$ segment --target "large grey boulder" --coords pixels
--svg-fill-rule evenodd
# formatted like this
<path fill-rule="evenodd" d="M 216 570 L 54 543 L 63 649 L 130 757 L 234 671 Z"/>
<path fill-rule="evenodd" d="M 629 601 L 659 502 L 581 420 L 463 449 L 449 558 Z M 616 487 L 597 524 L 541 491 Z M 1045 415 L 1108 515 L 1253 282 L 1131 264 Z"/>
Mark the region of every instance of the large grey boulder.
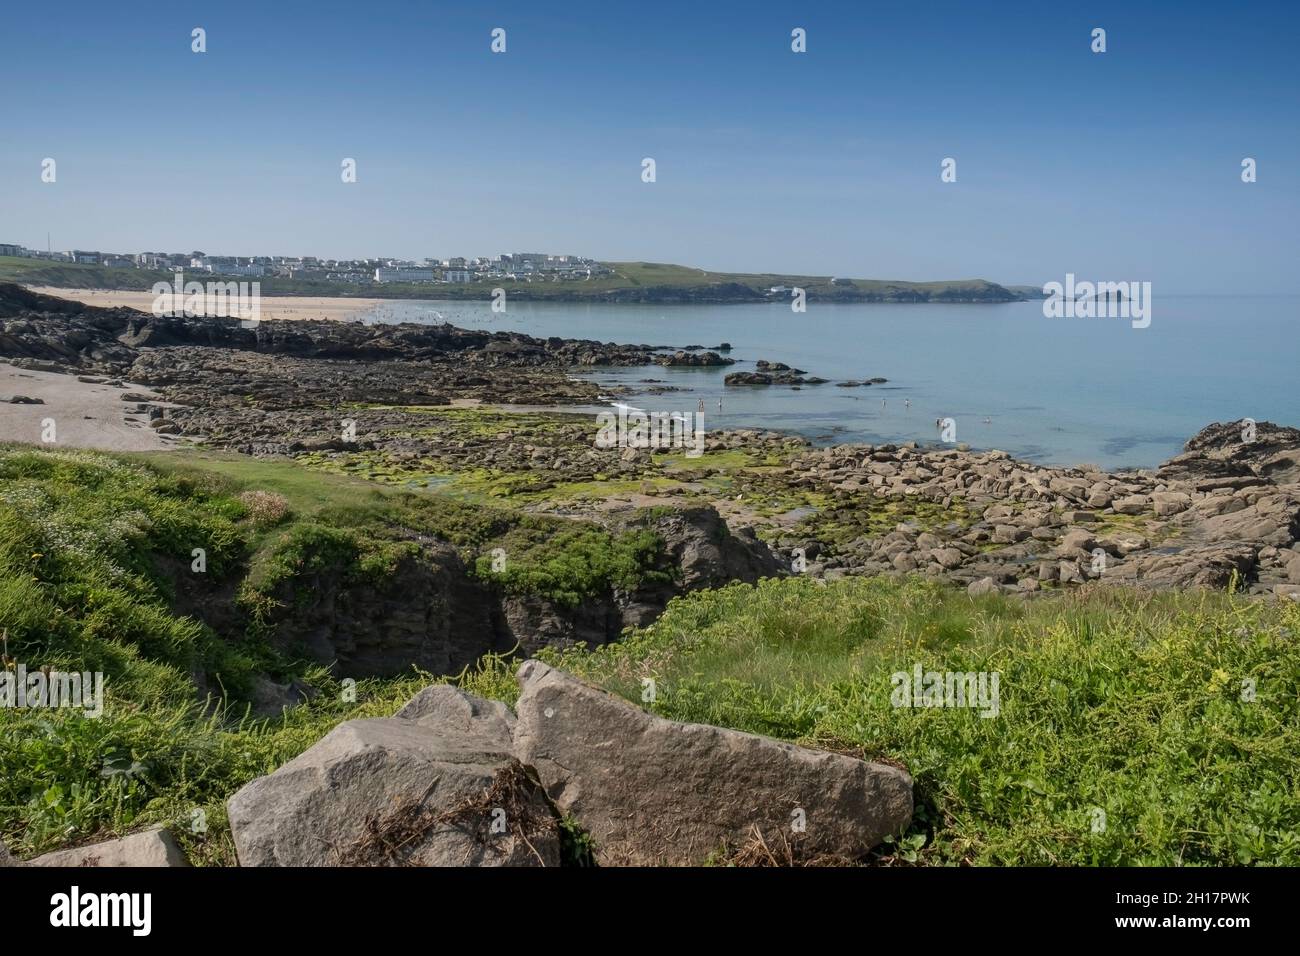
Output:
<path fill-rule="evenodd" d="M 1209 542 L 1238 542 L 1285 547 L 1300 538 L 1300 499 L 1290 494 L 1264 495 L 1252 504 L 1238 510 L 1208 518 L 1188 533 Z"/>
<path fill-rule="evenodd" d="M 228 801 L 229 819 L 239 859 L 242 866 L 404 865 L 409 866 L 510 866 L 559 865 L 558 830 L 553 812 L 535 781 L 511 756 L 511 722 L 505 706 L 479 700 L 449 686 L 423 690 L 394 718 L 352 720 L 338 726 L 318 743 L 271 774 L 251 782 Z"/>
<path fill-rule="evenodd" d="M 1106 579 L 1112 582 L 1154 589 L 1180 589 L 1201 588 L 1215 590 L 1226 588 L 1235 577 L 1238 582 L 1250 580 L 1259 563 L 1255 546 L 1240 544 L 1191 547 L 1170 553 L 1151 552 L 1132 555 L 1127 562 L 1107 568 Z"/>
<path fill-rule="evenodd" d="M 530 659 L 517 673 L 522 691 L 517 707 L 515 754 L 525 764 L 534 768 L 557 810 L 572 817 L 594 838 L 597 863 L 608 865 L 698 865 L 717 852 L 746 845 L 757 833 L 770 845 L 787 845 L 806 857 L 860 858 L 889 834 L 905 830 L 912 813 L 912 778 L 895 768 L 722 728 L 664 720 L 541 662 Z"/>
<path fill-rule="evenodd" d="M 479 698 L 450 685 L 441 684 L 429 686 L 420 691 L 395 714 L 396 718 L 405 719 L 466 735 L 475 734 L 484 736 L 509 748 L 515 721 L 514 715 L 504 703 Z"/>
<path fill-rule="evenodd" d="M 43 867 L 186 867 L 190 865 L 169 831 L 159 826 L 121 838 L 76 848 L 51 852 L 29 861 L 29 865 Z"/>
<path fill-rule="evenodd" d="M 13 867 L 21 865 L 19 861 L 13 858 L 4 842 L 0 840 L 0 868 L 9 867 Z"/>

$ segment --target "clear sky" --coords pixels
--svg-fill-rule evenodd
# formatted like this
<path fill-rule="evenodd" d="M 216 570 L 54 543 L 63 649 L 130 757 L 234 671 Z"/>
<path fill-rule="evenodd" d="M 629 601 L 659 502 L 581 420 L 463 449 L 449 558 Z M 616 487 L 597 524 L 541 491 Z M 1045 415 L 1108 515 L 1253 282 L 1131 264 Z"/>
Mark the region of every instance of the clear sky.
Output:
<path fill-rule="evenodd" d="M 1300 292 L 1300 57 L 1295 52 L 1300 5 L 1294 2 L 899 2 L 803 3 L 733 2 L 397 3 L 63 2 L 6 4 L 0 41 L 0 241 L 68 249 L 416 258 L 535 251 L 676 262 L 729 271 L 778 271 L 921 280 L 975 277 L 1032 285 L 1064 277 L 1151 280 L 1157 292 Z M 1242 158 L 1258 160 L 1258 183 L 1241 183 Z M 1107 53 L 1090 52 L 1092 28 L 1107 29 Z M 207 30 L 207 53 L 191 53 L 192 28 Z M 490 52 L 492 28 L 506 29 L 507 53 Z M 957 159 L 957 182 L 939 181 L 944 157 Z M 794 27 L 807 30 L 807 54 L 790 51 Z M 340 181 L 345 156 L 357 160 L 357 183 Z M 642 158 L 656 159 L 657 182 L 641 182 Z M 57 161 L 57 183 L 39 179 L 45 156 Z"/>

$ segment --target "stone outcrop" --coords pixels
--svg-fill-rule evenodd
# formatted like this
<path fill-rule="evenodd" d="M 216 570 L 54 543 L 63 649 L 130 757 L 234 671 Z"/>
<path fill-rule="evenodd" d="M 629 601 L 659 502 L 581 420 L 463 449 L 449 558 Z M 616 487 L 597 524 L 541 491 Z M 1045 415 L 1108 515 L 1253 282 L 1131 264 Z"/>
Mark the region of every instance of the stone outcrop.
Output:
<path fill-rule="evenodd" d="M 716 367 L 734 364 L 734 360 L 720 355 L 715 351 L 694 352 L 683 350 L 678 350 L 670 354 L 660 355 L 655 358 L 655 363 L 668 367 L 678 366 L 693 367 Z"/>
<path fill-rule="evenodd" d="M 1289 597 L 1293 564 L 1300 554 L 1300 430 L 1259 422 L 1210 425 L 1186 444 L 1184 452 L 1155 470 L 1108 473 L 1090 467 L 1050 468 L 1019 461 L 1000 451 L 977 452 L 910 445 L 842 445 L 810 451 L 796 458 L 782 480 L 830 496 L 827 517 L 851 526 L 856 518 L 899 503 L 912 510 L 927 506 L 938 517 L 927 525 L 903 520 L 883 533 L 864 526 L 862 535 L 828 544 L 795 529 L 775 539 L 782 551 L 819 555 L 806 571 L 819 576 L 917 573 L 950 581 L 978 593 L 1038 591 L 1042 587 L 1118 584 L 1162 589 L 1239 587 L 1256 594 Z"/>
<path fill-rule="evenodd" d="M 518 717 L 507 707 L 441 684 L 423 689 L 392 718 L 351 720 L 268 776 L 254 780 L 229 800 L 229 818 L 241 866 L 554 866 L 564 862 L 558 821 L 563 814 L 593 842 L 595 862 L 602 865 L 646 864 L 691 865 L 721 858 L 760 839 L 768 846 L 786 847 L 796 860 L 858 862 L 885 837 L 908 827 L 912 809 L 912 780 L 903 770 L 737 731 L 665 720 L 532 659 L 520 667 Z"/>
<path fill-rule="evenodd" d="M 559 813 L 574 817 L 595 840 L 597 861 L 603 864 L 696 865 L 760 836 L 774 842 L 787 838 L 800 854 L 855 859 L 864 855 L 886 836 L 906 829 L 912 814 L 911 777 L 896 768 L 722 728 L 666 721 L 538 661 L 527 661 L 519 670 L 521 693 L 514 736 L 516 757 L 536 772 Z"/>
<path fill-rule="evenodd" d="M 169 831 L 159 826 L 117 839 L 85 846 L 56 851 L 34 858 L 26 865 L 42 867 L 185 867 L 189 865 L 184 854 Z"/>
<path fill-rule="evenodd" d="M 734 581 L 749 583 L 786 573 L 783 564 L 749 527 L 731 531 L 713 506 L 695 506 L 668 510 L 615 523 L 616 530 L 646 529 L 654 532 L 663 544 L 656 567 L 671 583 L 647 583 L 632 591 L 614 589 L 569 609 L 534 595 L 506 595 L 501 598 L 502 619 L 506 636 L 499 641 L 507 650 L 516 644 L 525 656 L 544 646 L 569 646 L 581 642 L 593 646 L 616 640 L 627 626 L 645 626 L 655 620 L 673 596 L 695 590 L 718 587 Z"/>
<path fill-rule="evenodd" d="M 318 743 L 271 774 L 249 783 L 229 800 L 229 819 L 241 866 L 552 866 L 560 863 L 557 821 L 541 790 L 512 756 L 512 719 L 502 706 L 478 700 L 446 685 L 425 689 L 394 718 L 353 720 L 338 726 Z"/>

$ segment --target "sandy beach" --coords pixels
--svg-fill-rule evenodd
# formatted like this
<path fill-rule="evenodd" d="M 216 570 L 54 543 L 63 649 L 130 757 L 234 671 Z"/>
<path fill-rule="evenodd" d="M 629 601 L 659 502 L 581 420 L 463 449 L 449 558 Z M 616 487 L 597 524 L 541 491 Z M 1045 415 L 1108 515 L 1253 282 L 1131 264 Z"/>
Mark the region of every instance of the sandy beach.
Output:
<path fill-rule="evenodd" d="M 275 296 L 260 295 L 260 319 L 265 320 L 305 320 L 312 319 L 345 320 L 384 304 L 390 300 L 371 298 Z M 32 291 L 102 307 L 127 307 L 146 312 L 151 311 L 155 298 L 152 292 L 84 289 L 31 286 Z M 216 314 L 215 302 L 211 310 Z"/>
<path fill-rule="evenodd" d="M 152 396 L 151 390 L 146 387 L 81 381 L 75 375 L 23 369 L 0 362 L 0 440 L 40 445 L 47 448 L 87 448 L 111 451 L 148 451 L 174 447 L 173 440 L 149 427 L 147 414 L 136 412 L 136 403 L 123 401 L 120 396 L 128 392 Z M 11 403 L 14 396 L 40 400 L 42 404 Z M 53 442 L 43 442 L 50 419 L 53 423 Z"/>

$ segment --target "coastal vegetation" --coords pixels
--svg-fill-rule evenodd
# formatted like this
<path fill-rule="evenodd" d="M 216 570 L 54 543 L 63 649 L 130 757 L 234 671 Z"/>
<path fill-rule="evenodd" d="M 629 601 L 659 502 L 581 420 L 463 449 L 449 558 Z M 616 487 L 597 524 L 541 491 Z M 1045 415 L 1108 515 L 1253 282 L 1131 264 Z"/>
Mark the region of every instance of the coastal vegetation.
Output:
<path fill-rule="evenodd" d="M 601 648 L 541 649 L 539 657 L 639 703 L 647 677 L 658 687 L 650 709 L 663 717 L 716 724 L 905 765 L 916 780 L 917 810 L 911 830 L 876 854 L 884 864 L 1300 864 L 1296 786 L 1300 770 L 1295 701 L 1300 698 L 1300 605 L 1254 602 L 1231 593 L 1154 594 L 1094 587 L 1027 602 L 999 595 L 973 597 L 937 582 L 903 578 L 820 581 L 795 577 L 697 591 L 674 600 L 659 620 Z M 5 448 L 0 453 L 0 595 L 9 658 L 107 673 L 107 700 L 102 720 L 64 710 L 0 711 L 0 839 L 24 855 L 157 822 L 170 824 L 194 863 L 234 863 L 224 803 L 241 785 L 282 765 L 344 719 L 390 715 L 422 686 L 451 679 L 473 693 L 511 702 L 517 692 L 508 655 L 489 655 L 456 678 L 410 671 L 345 686 L 329 668 L 294 657 L 254 625 L 222 636 L 176 606 L 197 547 L 205 548 L 212 583 L 266 596 L 282 581 L 323 562 L 381 575 L 408 543 L 398 529 L 418 528 L 482 558 L 503 541 L 517 570 L 501 584 L 570 599 L 653 570 L 654 537 L 638 531 L 622 536 L 589 526 L 395 490 L 279 463 L 206 453 L 134 456 Z M 1001 672 L 1000 714 L 995 720 L 968 709 L 891 707 L 890 679 L 919 662 L 927 669 Z M 307 702 L 266 718 L 251 715 L 247 690 L 265 673 L 311 688 Z"/>

